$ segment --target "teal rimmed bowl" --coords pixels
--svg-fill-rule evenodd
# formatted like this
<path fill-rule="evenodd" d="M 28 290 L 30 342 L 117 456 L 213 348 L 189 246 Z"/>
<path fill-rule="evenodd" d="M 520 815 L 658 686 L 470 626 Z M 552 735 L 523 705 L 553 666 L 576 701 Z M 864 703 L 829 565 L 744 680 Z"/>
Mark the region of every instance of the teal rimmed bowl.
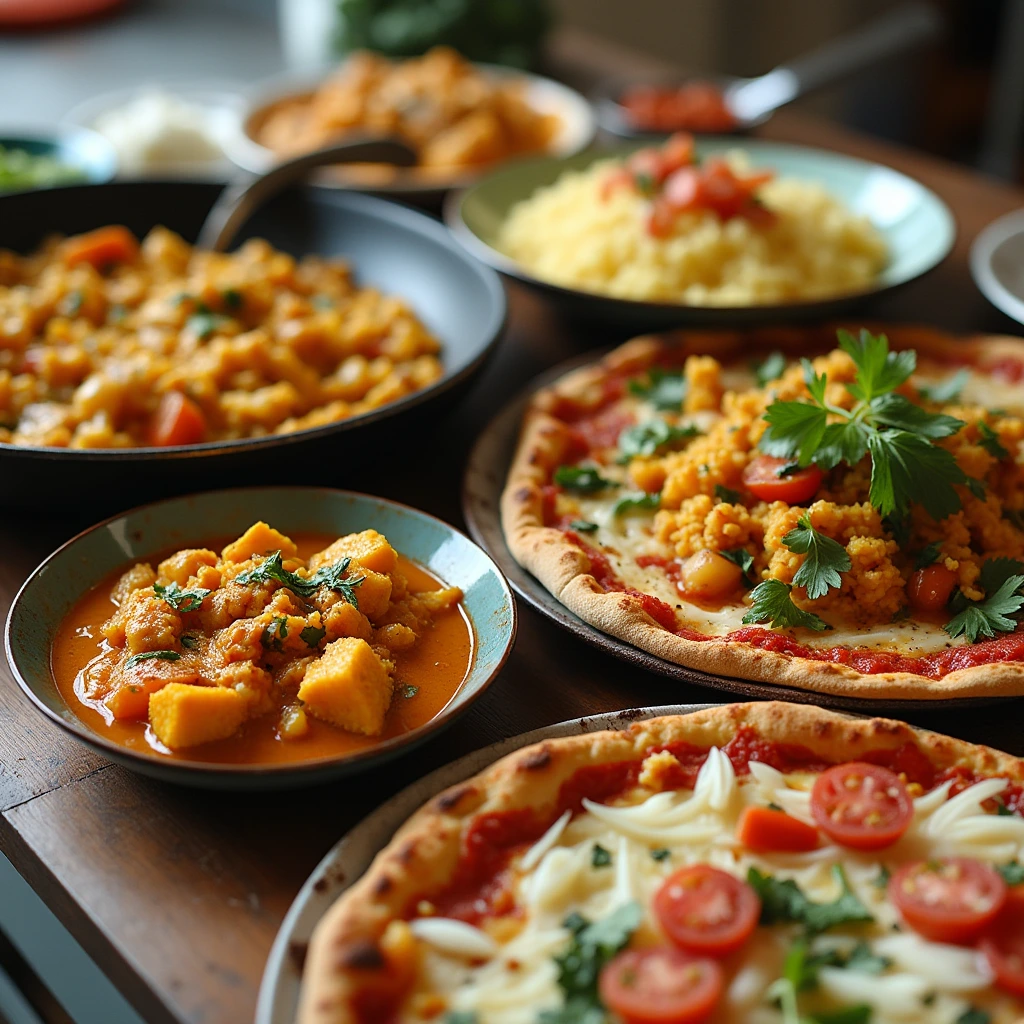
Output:
<path fill-rule="evenodd" d="M 469 708 L 496 677 L 512 648 L 516 630 L 516 608 L 506 580 L 490 558 L 461 532 L 424 512 L 384 499 L 347 491 L 301 487 L 270 487 L 216 491 L 149 504 L 107 520 L 76 536 L 48 557 L 29 577 L 10 608 L 5 635 L 6 654 L 14 675 L 27 698 L 51 721 L 104 756 L 135 771 L 170 782 L 220 789 L 276 789 L 325 781 L 360 771 L 404 752 L 440 730 Z M 425 567 L 447 584 L 459 586 L 465 594 L 463 605 L 475 631 L 474 659 L 462 686 L 444 709 L 422 727 L 351 754 L 287 764 L 226 764 L 164 757 L 119 746 L 82 722 L 64 702 L 51 672 L 50 654 L 60 623 L 81 597 L 115 571 L 173 548 L 206 546 L 212 538 L 237 535 L 260 518 L 284 531 L 347 534 L 372 527 L 385 535 L 400 553 Z"/>
<path fill-rule="evenodd" d="M 625 299 L 563 286 L 537 278 L 497 248 L 499 232 L 512 207 L 558 179 L 566 170 L 582 170 L 598 160 L 625 156 L 641 147 L 634 145 L 605 152 L 590 151 L 571 158 L 548 158 L 519 161 L 492 173 L 470 188 L 448 197 L 443 217 L 455 238 L 472 254 L 501 272 L 539 290 L 564 313 L 640 331 L 687 326 L 729 327 L 832 317 L 848 311 L 933 269 L 950 253 L 956 236 L 956 223 L 950 210 L 936 194 L 915 180 L 888 167 L 824 150 L 736 137 L 702 137 L 695 145 L 700 158 L 738 148 L 749 154 L 753 166 L 774 169 L 778 176 L 818 183 L 856 213 L 866 216 L 884 236 L 890 260 L 869 289 L 828 298 L 765 305 L 709 306 Z"/>

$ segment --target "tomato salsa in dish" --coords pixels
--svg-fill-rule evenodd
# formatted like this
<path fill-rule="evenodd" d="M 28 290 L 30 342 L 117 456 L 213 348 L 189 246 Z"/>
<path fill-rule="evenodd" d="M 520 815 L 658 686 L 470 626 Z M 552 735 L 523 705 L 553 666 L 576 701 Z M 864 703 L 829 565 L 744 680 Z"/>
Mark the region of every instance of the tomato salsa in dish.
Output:
<path fill-rule="evenodd" d="M 475 637 L 459 592 L 400 554 L 374 529 L 339 537 L 311 534 L 284 535 L 261 521 L 218 553 L 205 548 L 176 551 L 154 564 L 139 563 L 99 585 L 82 598 L 61 624 L 50 660 L 59 692 L 77 716 L 101 736 L 128 748 L 167 757 L 225 763 L 280 763 L 310 760 L 359 751 L 422 726 L 440 713 L 457 693 L 472 665 Z"/>

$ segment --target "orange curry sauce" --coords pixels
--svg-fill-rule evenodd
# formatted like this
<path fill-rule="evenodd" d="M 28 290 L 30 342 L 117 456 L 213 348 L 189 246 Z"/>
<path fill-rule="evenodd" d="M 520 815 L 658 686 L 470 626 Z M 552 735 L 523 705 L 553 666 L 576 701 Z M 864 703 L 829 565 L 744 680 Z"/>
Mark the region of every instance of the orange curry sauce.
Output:
<path fill-rule="evenodd" d="M 351 733 L 309 716 L 309 733 L 297 740 L 282 740 L 277 736 L 278 710 L 243 723 L 239 731 L 229 738 L 172 752 L 158 741 L 146 721 L 115 720 L 100 700 L 85 699 L 83 670 L 107 645 L 99 627 L 117 610 L 108 595 L 127 566 L 123 566 L 84 596 L 61 623 L 51 655 L 51 668 L 60 693 L 77 717 L 102 737 L 132 750 L 159 754 L 170 759 L 224 763 L 291 763 L 357 752 L 420 727 L 440 713 L 459 690 L 472 664 L 475 640 L 471 624 L 461 604 L 440 614 L 411 649 L 392 654 L 396 664 L 395 691 L 382 734 L 376 738 Z M 407 578 L 410 592 L 433 590 L 446 584 L 417 564 L 399 554 L 398 569 Z M 291 534 L 304 560 L 336 540 L 334 535 Z M 155 564 L 166 553 L 147 559 Z"/>

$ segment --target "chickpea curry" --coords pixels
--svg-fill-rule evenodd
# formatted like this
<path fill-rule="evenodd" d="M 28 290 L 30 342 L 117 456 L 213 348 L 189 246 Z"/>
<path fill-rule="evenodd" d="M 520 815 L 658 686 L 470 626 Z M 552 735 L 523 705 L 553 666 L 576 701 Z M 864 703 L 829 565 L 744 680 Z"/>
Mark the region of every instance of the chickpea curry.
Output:
<path fill-rule="evenodd" d="M 439 342 L 401 299 L 356 285 L 345 262 L 309 256 L 298 260 L 260 240 L 250 240 L 230 255 L 197 250 L 166 228 L 155 227 L 140 244 L 126 228 L 114 225 L 65 239 L 51 239 L 36 253 L 25 257 L 0 249 L 0 443 L 43 447 L 120 448 L 185 445 L 284 433 L 320 426 L 376 409 L 429 386 L 442 376 Z"/>
<path fill-rule="evenodd" d="M 206 548 L 178 550 L 157 564 L 139 563 L 84 597 L 63 622 L 51 657 L 55 679 L 66 702 L 96 732 L 125 746 L 194 759 L 239 763 L 299 761 L 357 750 L 416 728 L 433 718 L 454 696 L 468 673 L 473 653 L 473 630 L 461 607 L 461 590 L 445 586 L 420 567 L 399 555 L 383 535 L 371 529 L 337 538 L 301 534 L 294 540 L 260 521 L 217 553 Z"/>

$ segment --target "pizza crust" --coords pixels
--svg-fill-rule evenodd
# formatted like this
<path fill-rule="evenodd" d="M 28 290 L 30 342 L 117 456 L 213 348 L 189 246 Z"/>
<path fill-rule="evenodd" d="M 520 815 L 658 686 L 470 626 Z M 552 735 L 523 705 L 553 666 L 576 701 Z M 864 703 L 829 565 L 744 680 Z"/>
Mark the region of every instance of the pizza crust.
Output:
<path fill-rule="evenodd" d="M 699 747 L 723 746 L 745 725 L 766 741 L 804 746 L 827 762 L 853 761 L 869 750 L 890 750 L 911 743 L 939 770 L 960 766 L 980 775 L 1004 777 L 1015 783 L 1024 783 L 1024 761 L 998 751 L 882 718 L 853 718 L 811 706 L 775 702 L 722 705 L 689 714 L 641 721 L 622 731 L 609 731 L 544 741 L 510 754 L 475 776 L 437 795 L 402 826 L 364 875 L 339 898 L 314 930 L 305 966 L 297 1024 L 357 1024 L 349 1003 L 362 986 L 371 985 L 385 965 L 379 942 L 390 921 L 403 918 L 414 902 L 444 888 L 455 877 L 464 835 L 478 816 L 530 807 L 542 816 L 553 816 L 561 784 L 580 768 L 600 764 L 643 760 L 649 751 L 681 740 Z"/>
<path fill-rule="evenodd" d="M 587 555 L 559 530 L 544 526 L 542 489 L 569 449 L 569 430 L 551 414 L 558 396 L 583 396 L 611 372 L 640 372 L 652 364 L 667 345 L 680 346 L 685 354 L 710 354 L 723 361 L 748 357 L 751 351 L 781 350 L 790 355 L 834 348 L 836 327 L 861 327 L 888 335 L 893 348 L 912 348 L 932 358 L 963 360 L 967 354 L 981 370 L 1006 358 L 1024 359 L 1024 340 L 1007 336 L 978 336 L 956 338 L 927 327 L 833 324 L 811 329 L 769 329 L 741 332 L 681 332 L 661 338 L 653 336 L 634 339 L 605 356 L 599 363 L 572 372 L 535 395 L 527 410 L 501 501 L 501 516 L 506 542 L 513 557 L 569 609 L 590 625 L 667 661 L 710 674 L 840 696 L 876 699 L 929 699 L 1024 696 L 1024 663 L 998 662 L 954 671 L 937 680 L 909 672 L 863 673 L 849 666 L 762 650 L 743 643 L 716 639 L 696 642 L 676 635 L 658 625 L 631 595 L 604 591 L 591 574 Z"/>

